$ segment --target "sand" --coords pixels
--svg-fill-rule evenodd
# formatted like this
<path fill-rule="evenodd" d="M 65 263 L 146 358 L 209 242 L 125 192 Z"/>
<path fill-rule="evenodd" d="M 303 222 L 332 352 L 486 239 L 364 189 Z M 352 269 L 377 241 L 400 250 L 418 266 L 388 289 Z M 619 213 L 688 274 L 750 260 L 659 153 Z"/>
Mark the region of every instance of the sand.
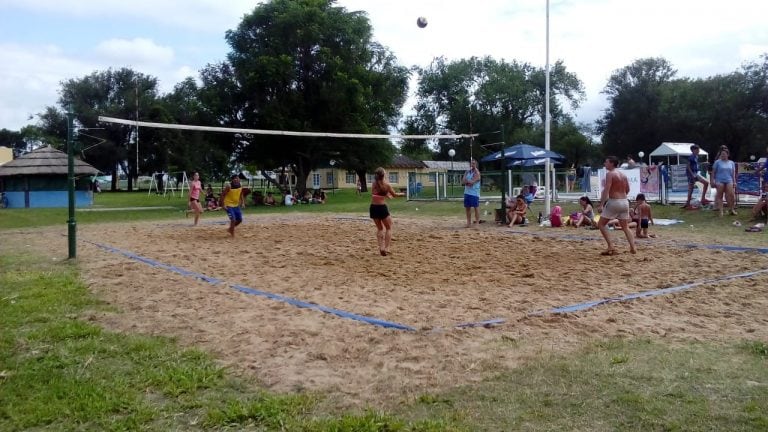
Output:
<path fill-rule="evenodd" d="M 691 238 L 677 238 L 660 227 L 661 239 L 638 242 L 638 255 L 629 255 L 625 241 L 618 241 L 619 255 L 606 257 L 598 254 L 604 247 L 598 231 L 533 227 L 506 228 L 487 223 L 464 229 L 461 218 L 396 218 L 392 256 L 379 256 L 372 221 L 358 215 L 332 216 L 248 216 L 234 239 L 228 237 L 223 219 L 204 219 L 199 227 L 191 227 L 189 221 L 87 225 L 79 228 L 79 259 L 86 283 L 97 297 L 114 306 L 116 312 L 89 312 L 87 318 L 116 331 L 176 337 L 183 344 L 211 352 L 221 364 L 277 392 L 309 390 L 335 395 L 346 405 L 385 404 L 478 381 L 548 353 L 568 353 L 588 341 L 619 336 L 692 340 L 768 339 L 768 273 L 702 285 L 686 291 L 603 306 L 571 314 L 533 313 L 576 303 L 711 280 L 722 276 L 768 269 L 766 254 L 679 247 Z M 414 331 L 388 329 L 239 291 L 232 286 L 242 286 L 412 327 Z M 44 244 L 49 253 L 66 253 L 65 226 L 31 238 L 30 231 L 16 233 L 21 242 Z M 103 249 L 96 244 L 130 252 L 173 267 L 220 279 L 223 283 L 213 284 L 146 264 Z M 496 318 L 505 322 L 491 327 L 456 328 L 460 324 Z"/>

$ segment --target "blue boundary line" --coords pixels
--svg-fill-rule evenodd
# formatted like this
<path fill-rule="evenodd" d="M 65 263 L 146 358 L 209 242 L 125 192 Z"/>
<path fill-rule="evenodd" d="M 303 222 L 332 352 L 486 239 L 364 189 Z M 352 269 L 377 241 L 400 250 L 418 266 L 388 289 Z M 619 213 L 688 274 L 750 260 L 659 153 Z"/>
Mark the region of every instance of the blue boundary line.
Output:
<path fill-rule="evenodd" d="M 376 318 L 369 317 L 311 303 L 288 297 L 234 284 L 227 284 L 221 280 L 181 268 L 161 263 L 157 261 L 126 251 L 109 246 L 85 240 L 85 241 L 110 252 L 119 254 L 151 266 L 170 271 L 180 275 L 205 281 L 213 285 L 224 284 L 235 290 L 248 294 L 264 297 L 273 300 L 287 303 L 300 308 L 307 308 L 335 315 L 344 318 L 360 321 L 365 323 L 382 327 L 400 330 L 415 331 L 413 327 Z"/>
<path fill-rule="evenodd" d="M 729 280 L 744 278 L 749 278 L 759 274 L 768 273 L 768 269 L 761 270 L 724 276 L 712 279 L 705 280 L 657 290 L 652 290 L 629 294 L 617 297 L 612 297 L 559 307 L 546 310 L 537 311 L 529 313 L 528 316 L 540 316 L 546 313 L 561 314 L 571 313 L 593 308 L 602 305 L 613 303 L 623 302 L 640 298 L 658 296 L 688 290 L 702 285 L 716 283 Z"/>

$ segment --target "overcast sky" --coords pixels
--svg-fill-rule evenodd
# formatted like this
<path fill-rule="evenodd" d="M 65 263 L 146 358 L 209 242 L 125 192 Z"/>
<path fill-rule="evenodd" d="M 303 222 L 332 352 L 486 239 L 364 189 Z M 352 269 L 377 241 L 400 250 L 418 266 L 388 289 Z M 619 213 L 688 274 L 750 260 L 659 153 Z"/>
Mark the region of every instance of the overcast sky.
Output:
<path fill-rule="evenodd" d="M 258 2 L 242 0 L 0 0 L 0 128 L 15 130 L 35 121 L 29 118 L 57 102 L 60 82 L 110 68 L 126 67 L 157 77 L 164 93 L 187 76 L 196 76 L 203 66 L 223 60 L 229 49 L 224 40 L 224 31 L 235 28 L 244 14 L 251 12 Z M 550 62 L 563 59 L 568 70 L 577 74 L 586 87 L 587 99 L 575 114 L 577 121 L 592 123 L 607 106 L 601 92 L 612 72 L 642 57 L 664 57 L 672 63 L 681 77 L 704 77 L 733 72 L 745 62 L 759 61 L 761 54 L 768 52 L 768 0 L 709 1 L 705 0 L 550 0 Z M 544 68 L 546 57 L 546 0 L 339 0 L 337 5 L 368 12 L 376 40 L 393 50 L 403 65 L 427 66 L 436 55 L 453 59 L 489 55 L 499 59 L 523 61 Z M 424 30 L 417 27 L 415 21 L 421 15 L 430 22 Z"/>

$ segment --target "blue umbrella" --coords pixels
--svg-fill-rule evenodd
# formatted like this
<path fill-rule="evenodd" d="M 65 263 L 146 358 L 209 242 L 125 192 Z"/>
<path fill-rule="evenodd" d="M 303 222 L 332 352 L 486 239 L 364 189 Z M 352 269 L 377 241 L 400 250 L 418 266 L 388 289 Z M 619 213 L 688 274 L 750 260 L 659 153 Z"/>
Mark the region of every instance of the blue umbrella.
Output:
<path fill-rule="evenodd" d="M 544 159 L 545 162 L 547 157 L 548 158 L 556 160 L 561 160 L 566 159 L 558 153 L 528 144 L 520 143 L 497 152 L 488 155 L 481 159 L 481 162 L 488 162 L 497 161 L 503 158 L 508 161 L 514 161 Z"/>

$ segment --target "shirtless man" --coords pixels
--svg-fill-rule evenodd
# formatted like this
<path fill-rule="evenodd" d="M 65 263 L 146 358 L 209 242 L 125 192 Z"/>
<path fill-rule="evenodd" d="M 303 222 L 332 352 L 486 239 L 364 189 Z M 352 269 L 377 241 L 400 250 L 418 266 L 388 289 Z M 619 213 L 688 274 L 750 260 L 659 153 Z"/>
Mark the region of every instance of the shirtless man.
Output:
<path fill-rule="evenodd" d="M 607 250 L 600 253 L 603 255 L 615 255 L 617 252 L 609 235 L 608 229 L 607 225 L 611 219 L 618 219 L 621 228 L 625 235 L 630 246 L 630 253 L 635 254 L 636 252 L 634 238 L 628 226 L 628 222 L 630 218 L 629 209 L 629 202 L 627 198 L 630 189 L 627 177 L 616 169 L 619 164 L 618 158 L 614 156 L 608 156 L 603 163 L 607 171 L 605 182 L 605 186 L 602 191 L 600 202 L 598 209 L 602 214 L 598 223 L 598 227 L 607 244 Z"/>

